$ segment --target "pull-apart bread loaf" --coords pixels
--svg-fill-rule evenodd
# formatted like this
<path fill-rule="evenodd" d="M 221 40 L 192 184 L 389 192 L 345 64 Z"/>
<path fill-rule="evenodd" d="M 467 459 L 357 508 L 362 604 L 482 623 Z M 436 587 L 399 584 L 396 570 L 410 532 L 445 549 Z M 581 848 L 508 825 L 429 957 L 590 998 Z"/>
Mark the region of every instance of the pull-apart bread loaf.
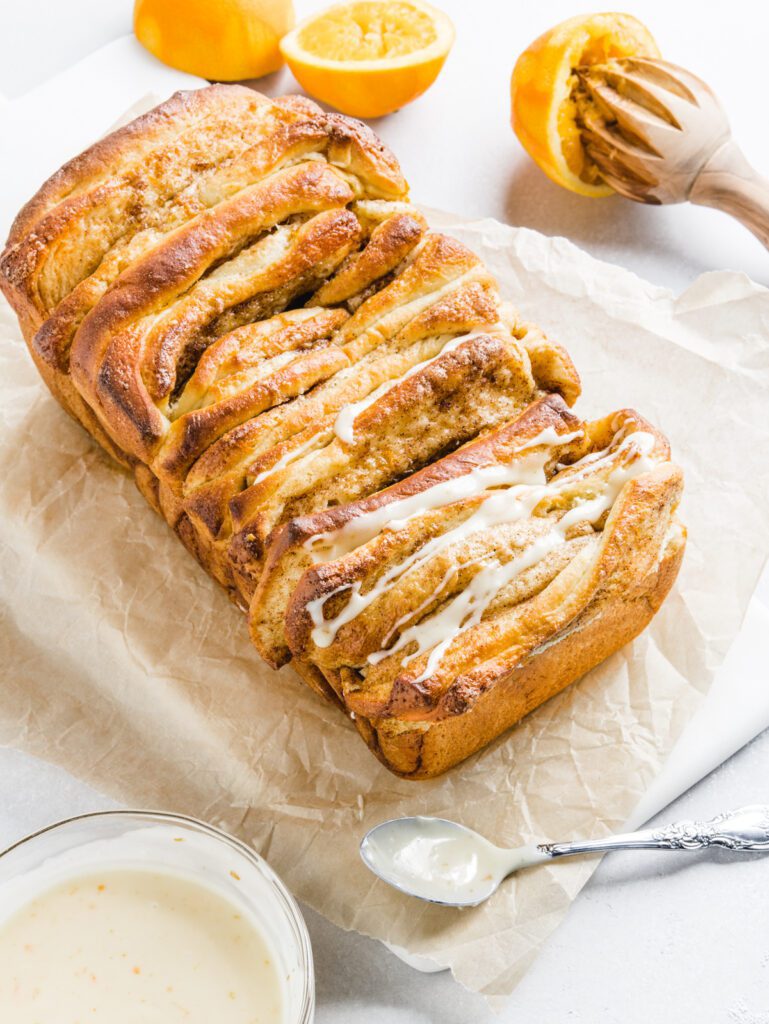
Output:
<path fill-rule="evenodd" d="M 33 358 L 54 395 L 116 461 L 132 472 L 142 493 L 248 616 L 254 644 L 273 667 L 291 662 L 312 687 L 341 706 L 384 765 L 409 778 L 432 777 L 471 754 L 640 632 L 656 611 L 677 575 L 685 534 L 675 516 L 683 482 L 663 436 L 629 409 L 586 424 L 571 411 L 580 383 L 567 354 L 500 300 L 495 282 L 479 259 L 454 239 L 430 231 L 409 200 L 397 161 L 365 126 L 294 96 L 272 101 L 244 87 L 219 85 L 181 94 L 100 141 L 56 173 L 18 215 L 0 261 L 0 285 L 16 311 Z"/>

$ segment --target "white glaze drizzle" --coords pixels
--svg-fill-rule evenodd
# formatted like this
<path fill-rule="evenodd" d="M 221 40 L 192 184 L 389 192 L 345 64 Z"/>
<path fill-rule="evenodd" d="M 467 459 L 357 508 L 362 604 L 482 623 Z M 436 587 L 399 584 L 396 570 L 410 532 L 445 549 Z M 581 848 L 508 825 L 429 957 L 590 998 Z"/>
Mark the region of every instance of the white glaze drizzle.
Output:
<path fill-rule="evenodd" d="M 483 330 L 478 329 L 466 334 L 452 338 L 442 345 L 440 351 L 433 356 L 416 364 L 399 377 L 385 381 L 363 399 L 343 405 L 334 422 L 333 430 L 339 440 L 349 444 L 354 443 L 355 438 L 354 423 L 358 416 L 392 389 L 422 370 L 439 358 L 472 338 L 499 332 L 501 325 L 496 323 Z"/>
<path fill-rule="evenodd" d="M 345 586 L 339 589 L 350 589 L 351 596 L 344 608 L 331 620 L 324 620 L 322 607 L 325 602 L 325 596 L 307 604 L 314 626 L 312 638 L 318 648 L 330 646 L 340 628 L 351 621 L 389 589 L 391 585 L 412 568 L 419 569 L 435 555 L 453 543 L 459 542 L 472 534 L 488 528 L 528 517 L 547 492 L 543 485 L 516 483 L 507 488 L 492 492 L 478 509 L 465 520 L 450 530 L 433 538 L 402 561 L 391 567 L 364 595 L 361 591 L 361 583 L 357 580 L 351 587 Z M 430 599 L 440 592 L 454 573 L 447 573 Z M 539 459 L 539 470 L 546 464 L 547 454 Z M 373 655 L 368 659 L 375 664 L 377 656 Z M 399 649 L 401 645 L 397 643 L 393 650 Z"/>
<path fill-rule="evenodd" d="M 337 558 L 385 530 L 394 531 L 401 528 L 413 517 L 464 499 L 486 495 L 482 505 L 463 522 L 447 532 L 432 539 L 401 562 L 391 567 L 366 594 L 361 593 L 361 583 L 347 584 L 309 602 L 307 608 L 314 626 L 312 638 L 317 647 L 329 647 L 341 627 L 355 618 L 409 569 L 422 566 L 434 555 L 451 544 L 485 528 L 522 518 L 530 513 L 543 496 L 543 470 L 550 458 L 550 446 L 569 442 L 581 436 L 581 430 L 560 435 L 550 426 L 519 447 L 516 452 L 540 447 L 545 449 L 511 463 L 479 467 L 464 475 L 367 513 L 327 536 L 332 537 L 330 558 Z M 346 590 L 350 591 L 350 600 L 334 619 L 324 620 L 325 602 L 336 594 Z M 522 503 L 523 496 L 529 496 L 532 505 Z M 448 581 L 449 575 L 441 582 L 441 589 Z"/>
<path fill-rule="evenodd" d="M 542 482 L 513 482 L 504 490 L 492 492 L 467 520 L 440 536 L 434 538 L 399 564 L 390 568 L 365 595 L 361 593 L 361 584 L 345 585 L 307 604 L 313 625 L 312 640 L 320 648 L 329 647 L 342 627 L 354 619 L 409 569 L 423 565 L 439 551 L 475 532 L 528 517 L 543 499 L 570 485 L 586 472 L 594 472 L 599 461 L 612 459 L 624 451 L 633 450 L 638 455 L 631 463 L 618 466 L 609 473 L 600 495 L 576 505 L 562 516 L 549 532 L 533 541 L 519 556 L 504 564 L 495 559 L 485 564 L 464 589 L 435 614 L 403 631 L 394 645 L 367 656 L 372 666 L 412 643 L 417 646 L 403 660 L 404 666 L 430 649 L 425 669 L 416 681 L 423 681 L 435 670 L 449 646 L 458 636 L 479 623 L 496 594 L 519 574 L 537 563 L 565 542 L 568 529 L 580 522 L 596 522 L 613 504 L 625 483 L 656 465 L 649 455 L 655 444 L 654 435 L 638 430 L 624 438 L 615 450 L 593 453 L 573 466 L 574 471 L 562 481 L 546 482 L 543 472 L 550 453 L 540 453 L 535 469 L 528 458 L 525 468 L 519 461 L 505 470 L 519 469 L 517 479 L 529 479 L 532 471 L 541 475 Z M 323 608 L 329 598 L 343 591 L 350 591 L 350 599 L 338 615 L 328 621 L 324 619 Z M 406 620 L 415 616 L 438 595 L 460 566 L 448 569 L 437 589 L 418 610 L 410 612 L 399 621 L 385 640 Z M 392 520 L 389 529 L 398 528 Z M 558 439 L 565 442 L 569 434 Z"/>
<path fill-rule="evenodd" d="M 463 591 L 456 595 L 437 613 L 426 620 L 403 631 L 391 649 L 378 651 L 367 658 L 370 664 L 376 664 L 412 643 L 417 647 L 402 660 L 405 666 L 424 653 L 430 651 L 425 667 L 414 682 L 423 682 L 436 670 L 448 648 L 458 636 L 480 623 L 486 610 L 496 595 L 522 572 L 536 564 L 564 543 L 569 529 L 580 522 L 596 523 L 613 504 L 624 485 L 634 477 L 652 468 L 654 463 L 647 455 L 655 443 L 653 435 L 638 431 L 624 440 L 618 451 L 633 444 L 638 448 L 639 456 L 631 465 L 619 466 L 609 474 L 600 496 L 576 505 L 563 515 L 548 533 L 536 539 L 519 556 L 504 564 L 495 559 L 478 572 Z"/>
<path fill-rule="evenodd" d="M 508 487 L 515 483 L 538 482 L 541 469 L 539 457 L 504 464 L 498 463 L 477 467 L 460 476 L 442 481 L 427 489 L 379 506 L 350 520 L 337 529 L 313 536 L 305 543 L 305 547 L 313 552 L 316 561 L 330 561 L 342 557 L 372 539 L 384 530 L 398 531 L 413 517 L 464 499 L 471 498 L 498 487 Z M 512 451 L 513 455 L 545 445 L 549 446 L 565 444 L 582 436 L 582 430 L 560 434 L 550 425 Z"/>
<path fill-rule="evenodd" d="M 348 443 L 354 443 L 354 422 L 358 415 L 384 395 L 393 387 L 402 382 L 463 342 L 475 337 L 499 330 L 501 325 L 496 324 L 483 331 L 479 330 L 449 340 L 436 355 L 415 365 L 408 371 L 399 377 L 385 382 L 378 387 L 368 396 L 362 400 L 344 405 L 340 410 L 333 425 L 333 430 L 338 438 Z M 317 435 L 300 446 L 287 452 L 271 466 L 260 472 L 251 485 L 256 485 L 268 477 L 298 460 L 318 442 Z"/>
<path fill-rule="evenodd" d="M 273 474 L 281 470 L 287 466 L 298 460 L 312 447 L 319 441 L 317 435 L 313 435 L 304 443 L 286 452 L 273 464 L 258 474 L 253 481 L 251 486 L 254 486 Z"/>

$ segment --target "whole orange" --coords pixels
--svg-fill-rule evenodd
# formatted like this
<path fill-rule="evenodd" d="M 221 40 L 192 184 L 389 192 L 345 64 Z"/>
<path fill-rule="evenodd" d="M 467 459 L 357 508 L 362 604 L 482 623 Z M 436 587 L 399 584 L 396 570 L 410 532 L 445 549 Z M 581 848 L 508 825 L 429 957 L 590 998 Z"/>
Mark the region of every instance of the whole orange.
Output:
<path fill-rule="evenodd" d="M 212 80 L 229 81 L 259 77 L 276 70 L 283 64 L 278 42 L 294 26 L 293 0 L 134 0 L 134 31 L 140 42 L 161 61 L 179 70 Z"/>

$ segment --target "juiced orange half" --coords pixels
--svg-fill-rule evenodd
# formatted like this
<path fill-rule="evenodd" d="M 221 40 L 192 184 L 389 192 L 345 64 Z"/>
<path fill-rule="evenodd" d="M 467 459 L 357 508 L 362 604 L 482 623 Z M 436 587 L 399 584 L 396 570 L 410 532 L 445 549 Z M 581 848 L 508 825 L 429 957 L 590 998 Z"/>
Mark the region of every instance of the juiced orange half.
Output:
<path fill-rule="evenodd" d="M 519 57 L 513 71 L 511 85 L 511 118 L 513 129 L 526 150 L 541 168 L 553 181 L 582 195 L 595 197 L 613 194 L 613 190 L 601 182 L 597 169 L 584 152 L 576 119 L 577 109 L 573 94 L 577 83 L 574 68 L 613 59 L 634 56 L 660 57 L 660 53 L 655 40 L 643 24 L 630 15 L 618 12 L 576 16 L 561 23 L 538 38 Z"/>

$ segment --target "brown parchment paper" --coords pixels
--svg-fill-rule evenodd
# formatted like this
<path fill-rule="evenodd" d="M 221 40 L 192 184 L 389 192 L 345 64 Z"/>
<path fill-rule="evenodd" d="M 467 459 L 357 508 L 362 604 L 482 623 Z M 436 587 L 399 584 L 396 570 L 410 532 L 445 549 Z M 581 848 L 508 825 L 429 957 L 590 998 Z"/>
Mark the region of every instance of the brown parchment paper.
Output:
<path fill-rule="evenodd" d="M 487 221 L 469 224 L 431 213 L 433 223 L 457 235 L 482 256 L 499 278 L 503 293 L 569 348 L 584 379 L 583 417 L 632 405 L 665 430 L 686 473 L 685 515 L 691 539 L 677 588 L 645 634 L 483 752 L 437 781 L 414 783 L 395 779 L 375 761 L 346 719 L 304 687 L 292 672 L 266 669 L 248 642 L 245 621 L 123 477 L 48 395 L 32 366 L 9 308 L 0 306 L 0 569 L 2 585 L 0 741 L 58 763 L 124 803 L 182 811 L 213 821 L 246 839 L 265 855 L 298 897 L 344 928 L 360 931 L 450 966 L 459 982 L 497 1002 L 510 993 L 589 875 L 594 864 L 575 862 L 534 869 L 510 881 L 483 907 L 459 912 L 418 903 L 376 881 L 358 860 L 358 839 L 375 823 L 400 814 L 445 815 L 475 827 L 499 844 L 604 833 L 623 824 L 700 700 L 739 625 L 769 548 L 769 292 L 736 273 L 706 274 L 678 298 L 618 268 L 597 262 L 565 241 Z"/>

